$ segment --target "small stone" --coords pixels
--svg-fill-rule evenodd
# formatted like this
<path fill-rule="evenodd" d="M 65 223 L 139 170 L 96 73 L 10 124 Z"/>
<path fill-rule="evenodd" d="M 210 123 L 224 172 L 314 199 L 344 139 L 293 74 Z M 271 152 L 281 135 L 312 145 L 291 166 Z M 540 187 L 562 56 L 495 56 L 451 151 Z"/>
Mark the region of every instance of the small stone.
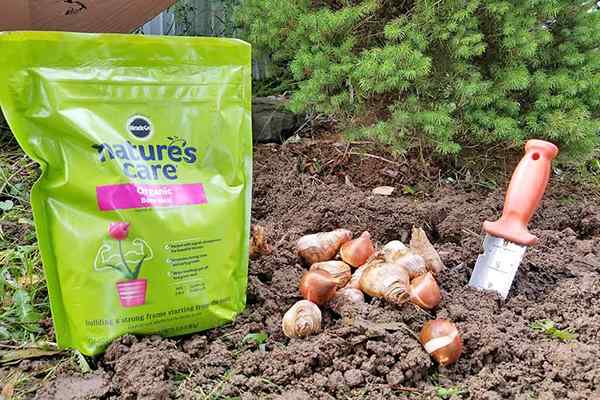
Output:
<path fill-rule="evenodd" d="M 372 374 L 377 371 L 377 361 L 376 363 L 377 358 L 376 355 L 372 355 L 369 360 L 363 361 L 361 370 L 362 369 Z"/>
<path fill-rule="evenodd" d="M 344 378 L 349 387 L 355 387 L 359 386 L 364 383 L 364 379 L 363 375 L 361 371 L 357 369 L 353 369 L 346 371 L 344 375 Z"/>
<path fill-rule="evenodd" d="M 331 390 L 335 390 L 339 387 L 344 386 L 345 383 L 343 374 L 339 371 L 336 370 L 329 375 L 328 380 L 328 386 Z"/>
<path fill-rule="evenodd" d="M 578 253 L 585 254 L 593 253 L 594 245 L 594 240 L 578 240 L 575 242 L 575 246 Z"/>
<path fill-rule="evenodd" d="M 327 386 L 328 381 L 326 377 L 320 374 L 314 374 L 313 377 L 313 383 L 316 388 L 323 388 Z"/>
<path fill-rule="evenodd" d="M 302 390 L 296 389 L 294 390 L 287 391 L 282 394 L 275 399 L 279 400 L 312 400 L 313 398 L 306 392 Z"/>
<path fill-rule="evenodd" d="M 122 344 L 129 346 L 130 346 L 138 342 L 137 338 L 135 336 L 131 335 L 127 334 L 129 335 L 122 336 L 120 340 Z"/>
<path fill-rule="evenodd" d="M 562 234 L 566 236 L 566 239 L 564 239 L 570 243 L 576 241 L 577 234 L 573 229 L 569 228 L 565 228 L 562 232 Z"/>
<path fill-rule="evenodd" d="M 395 188 L 390 186 L 379 186 L 381 187 L 377 187 L 372 190 L 372 193 L 378 195 L 389 196 L 394 192 Z"/>
<path fill-rule="evenodd" d="M 394 369 L 388 373 L 386 378 L 387 378 L 388 385 L 389 384 L 393 386 L 396 385 L 400 385 L 404 382 L 405 378 L 403 374 L 400 370 L 396 369 Z"/>
<path fill-rule="evenodd" d="M 149 342 L 154 344 L 158 344 L 159 343 L 163 340 L 163 337 L 159 335 L 151 335 L 148 339 Z"/>

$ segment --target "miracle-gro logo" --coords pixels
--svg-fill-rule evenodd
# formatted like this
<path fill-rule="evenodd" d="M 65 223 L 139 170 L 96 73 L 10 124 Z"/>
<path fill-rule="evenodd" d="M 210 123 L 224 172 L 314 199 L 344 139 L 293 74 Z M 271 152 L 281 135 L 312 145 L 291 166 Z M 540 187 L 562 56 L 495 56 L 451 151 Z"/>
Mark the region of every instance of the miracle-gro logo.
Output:
<path fill-rule="evenodd" d="M 152 125 L 149 119 L 143 116 L 139 115 L 135 115 L 127 121 L 127 129 L 135 138 L 144 140 L 149 138 L 152 134 Z"/>
<path fill-rule="evenodd" d="M 124 175 L 130 178 L 135 178 L 143 180 L 156 180 L 164 178 L 171 180 L 177 180 L 177 168 L 179 163 L 194 164 L 197 160 L 197 149 L 186 145 L 185 141 L 180 140 L 178 141 L 172 141 L 169 145 L 157 144 L 134 144 L 128 141 L 124 143 L 112 144 L 104 143 L 91 145 L 98 153 L 100 163 L 110 160 L 116 160 L 120 162 Z M 182 142 L 182 145 L 176 145 L 177 142 Z"/>

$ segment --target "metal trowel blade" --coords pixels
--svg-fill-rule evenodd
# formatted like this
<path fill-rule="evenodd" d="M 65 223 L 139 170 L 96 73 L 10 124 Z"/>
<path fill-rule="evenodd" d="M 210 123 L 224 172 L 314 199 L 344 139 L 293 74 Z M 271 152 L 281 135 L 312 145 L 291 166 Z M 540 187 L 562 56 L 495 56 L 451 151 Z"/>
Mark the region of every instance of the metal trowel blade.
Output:
<path fill-rule="evenodd" d="M 483 243 L 484 253 L 478 256 L 469 284 L 469 286 L 480 289 L 495 291 L 500 294 L 503 299 L 506 299 L 519 266 L 525 253 L 527 246 L 522 246 L 501 238 L 490 235 L 486 235 Z"/>

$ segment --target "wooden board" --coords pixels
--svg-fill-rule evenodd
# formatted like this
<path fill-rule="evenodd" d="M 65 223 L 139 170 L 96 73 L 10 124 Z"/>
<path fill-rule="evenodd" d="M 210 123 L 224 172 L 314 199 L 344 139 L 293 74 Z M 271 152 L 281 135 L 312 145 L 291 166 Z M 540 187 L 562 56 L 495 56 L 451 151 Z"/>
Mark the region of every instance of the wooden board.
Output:
<path fill-rule="evenodd" d="M 104 32 L 127 33 L 133 31 L 174 3 L 177 0 L 0 0 L 2 4 L 0 8 L 0 31 L 9 30 L 48 30 L 82 32 Z"/>

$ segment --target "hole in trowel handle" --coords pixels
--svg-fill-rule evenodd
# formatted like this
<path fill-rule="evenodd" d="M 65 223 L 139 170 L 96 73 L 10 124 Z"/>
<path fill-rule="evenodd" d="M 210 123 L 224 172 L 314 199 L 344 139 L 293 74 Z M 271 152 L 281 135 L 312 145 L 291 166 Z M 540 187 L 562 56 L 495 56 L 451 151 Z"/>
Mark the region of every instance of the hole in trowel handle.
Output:
<path fill-rule="evenodd" d="M 540 158 L 540 154 L 536 152 L 532 154 L 532 158 L 535 162 L 536 161 Z"/>

